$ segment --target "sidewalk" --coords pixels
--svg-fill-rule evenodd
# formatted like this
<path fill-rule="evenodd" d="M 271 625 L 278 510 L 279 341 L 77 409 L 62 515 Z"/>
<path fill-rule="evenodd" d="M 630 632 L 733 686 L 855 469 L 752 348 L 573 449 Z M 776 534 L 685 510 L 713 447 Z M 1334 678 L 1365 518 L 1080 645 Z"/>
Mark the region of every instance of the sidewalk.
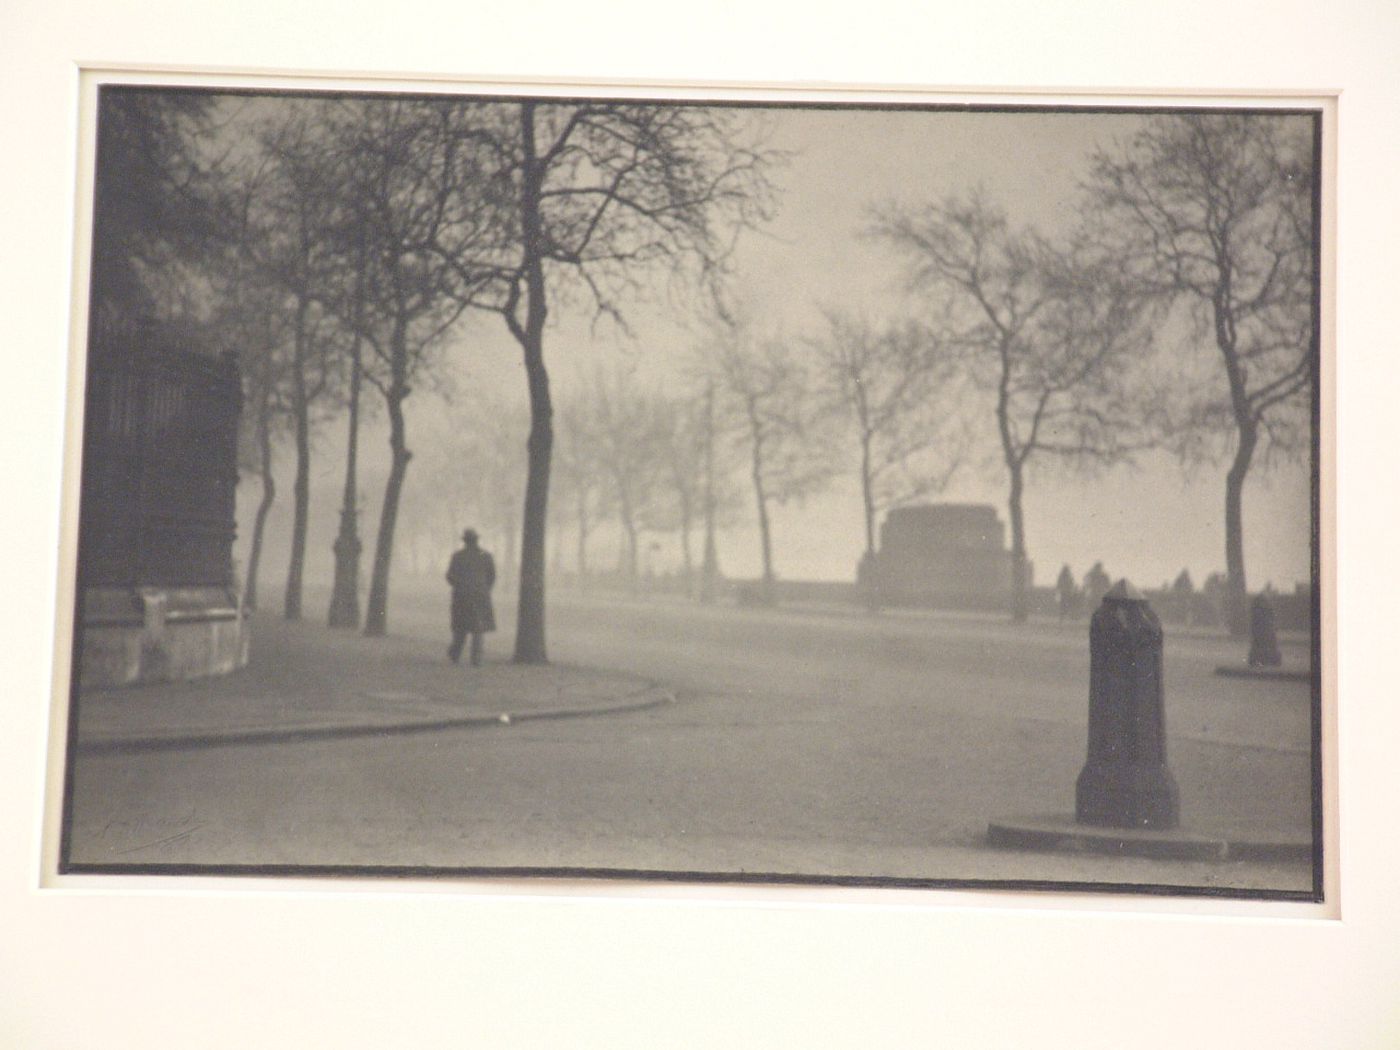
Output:
<path fill-rule="evenodd" d="M 213 746 L 334 737 L 416 732 L 635 711 L 674 701 L 674 696 L 655 682 L 628 674 L 565 665 L 521 666 L 513 664 L 498 635 L 488 637 L 487 660 L 480 668 L 448 663 L 445 646 L 412 637 L 363 638 L 358 632 L 333 631 L 317 623 L 289 623 L 270 613 L 256 613 L 252 625 L 252 654 L 248 667 L 224 677 L 84 693 L 77 698 L 77 750 L 88 753 Z"/>
<path fill-rule="evenodd" d="M 1055 615 L 1033 614 L 1026 623 L 1013 624 L 1005 612 L 929 608 L 906 606 L 886 606 L 874 614 L 860 604 L 806 599 L 785 600 L 771 606 L 738 604 L 727 598 L 707 606 L 695 606 L 692 600 L 675 593 L 659 591 L 633 593 L 597 588 L 585 594 L 573 589 L 560 589 L 554 593 L 554 601 L 590 601 L 636 606 L 651 604 L 776 616 L 785 615 L 942 626 L 973 625 L 1001 631 L 1023 639 L 1029 634 L 1083 637 L 1087 642 L 1090 616 L 1062 619 Z M 1249 639 L 1233 639 L 1224 629 L 1166 621 L 1162 626 L 1168 640 L 1190 639 L 1218 643 L 1229 648 L 1232 660 L 1237 653 L 1239 665 L 1244 666 L 1249 647 Z M 1290 668 L 1304 674 L 1311 663 L 1312 633 L 1280 629 L 1277 638 Z"/>

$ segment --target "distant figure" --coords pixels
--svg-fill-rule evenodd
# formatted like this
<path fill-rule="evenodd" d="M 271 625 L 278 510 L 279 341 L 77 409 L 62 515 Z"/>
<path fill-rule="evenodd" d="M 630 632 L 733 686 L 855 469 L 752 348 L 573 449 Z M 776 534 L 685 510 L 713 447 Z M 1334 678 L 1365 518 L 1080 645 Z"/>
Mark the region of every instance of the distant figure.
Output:
<path fill-rule="evenodd" d="M 470 528 L 463 533 L 464 547 L 453 554 L 445 577 L 452 589 L 451 612 L 452 641 L 448 655 L 453 664 L 458 663 L 467 635 L 471 636 L 470 661 L 473 666 L 481 665 L 483 634 L 497 629 L 490 594 L 496 578 L 494 561 L 490 553 L 478 547 L 478 534 Z"/>
<path fill-rule="evenodd" d="M 879 582 L 876 574 L 877 558 L 873 551 L 867 550 L 859 560 L 857 568 L 857 588 L 868 611 L 879 612 L 881 605 L 881 598 L 879 590 Z"/>
<path fill-rule="evenodd" d="M 1111 581 L 1103 566 L 1102 562 L 1098 561 L 1094 565 L 1085 576 L 1084 587 L 1086 602 L 1090 615 L 1095 612 L 1111 585 Z"/>
<path fill-rule="evenodd" d="M 1073 574 L 1067 563 L 1062 568 L 1057 579 L 1056 588 L 1058 603 L 1059 619 L 1064 620 L 1075 615 L 1078 591 Z"/>
<path fill-rule="evenodd" d="M 1259 594 L 1254 600 L 1251 607 L 1251 644 L 1248 656 L 1248 665 L 1252 667 L 1279 667 L 1282 661 L 1277 639 L 1275 615 L 1271 604 L 1265 594 Z"/>
<path fill-rule="evenodd" d="M 1181 619 L 1189 626 L 1194 626 L 1197 620 L 1196 607 L 1197 603 L 1194 583 L 1187 568 L 1183 568 L 1172 584 L 1170 590 L 1179 608 Z"/>

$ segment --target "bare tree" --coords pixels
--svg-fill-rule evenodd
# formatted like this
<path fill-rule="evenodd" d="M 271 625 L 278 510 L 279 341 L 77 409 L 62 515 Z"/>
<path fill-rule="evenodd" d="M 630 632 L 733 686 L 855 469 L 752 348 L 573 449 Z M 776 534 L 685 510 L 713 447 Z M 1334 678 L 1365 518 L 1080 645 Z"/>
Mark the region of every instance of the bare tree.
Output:
<path fill-rule="evenodd" d="M 217 167 L 201 154 L 201 145 L 214 123 L 214 101 L 207 93 L 110 85 L 100 89 L 91 274 L 91 311 L 94 325 L 112 317 L 153 319 L 179 312 L 186 270 L 197 266 L 229 233 Z"/>
<path fill-rule="evenodd" d="M 316 100 L 293 100 L 284 104 L 252 135 L 259 147 L 237 192 L 243 199 L 243 254 L 286 290 L 297 333 L 288 376 L 297 454 L 296 497 L 287 604 L 289 618 L 300 617 L 309 504 L 309 468 L 312 407 L 324 399 L 341 396 L 348 416 L 347 449 L 340 527 L 334 546 L 334 580 L 327 622 L 334 628 L 359 626 L 358 443 L 362 411 L 364 302 L 368 267 L 365 200 L 351 174 L 360 163 L 350 115 L 359 111 L 353 104 Z M 314 371 L 319 379 L 313 386 L 306 377 Z M 274 484 L 268 472 L 264 491 Z"/>
<path fill-rule="evenodd" d="M 766 171 L 772 158 L 757 147 L 749 131 L 752 115 L 738 109 L 608 101 L 558 102 L 528 99 L 513 103 L 478 103 L 475 142 L 500 176 L 490 182 L 489 198 L 499 207 L 506 239 L 492 259 L 496 299 L 487 307 L 499 313 L 522 350 L 531 410 L 515 654 L 516 663 L 545 663 L 545 536 L 553 438 L 553 404 L 545 355 L 545 326 L 552 294 L 578 292 L 597 314 L 621 321 L 623 300 L 660 268 L 675 275 L 689 268 L 708 281 L 721 273 L 736 232 L 767 217 L 770 192 Z M 469 261 L 472 274 L 480 273 L 481 259 L 448 252 L 448 256 Z"/>
<path fill-rule="evenodd" d="M 662 398 L 657 401 L 654 412 L 660 449 L 662 483 L 669 498 L 657 501 L 650 520 L 659 528 L 678 532 L 685 592 L 688 597 L 695 595 L 695 567 L 690 539 L 698 516 L 703 518 L 706 505 L 705 488 L 707 407 L 704 401 L 697 403 L 688 399 Z"/>
<path fill-rule="evenodd" d="M 343 333 L 325 307 L 334 260 L 329 231 L 334 220 L 337 173 L 329 162 L 318 116 L 321 109 L 300 104 L 263 126 L 258 135 L 261 151 L 256 170 L 247 176 L 242 193 L 247 205 L 242 249 L 267 279 L 282 288 L 290 329 L 290 354 L 287 370 L 287 395 L 294 439 L 293 524 L 284 603 L 284 616 L 291 621 L 301 617 L 310 497 L 311 439 L 318 411 L 335 388 L 339 367 L 335 349 Z"/>
<path fill-rule="evenodd" d="M 716 469 L 717 447 L 719 443 L 715 404 L 716 383 L 711 377 L 705 384 L 703 412 L 700 418 L 700 434 L 702 442 L 702 472 L 703 546 L 699 600 L 707 604 L 715 601 L 721 572 L 718 562 L 717 537 L 717 519 L 721 491 Z"/>
<path fill-rule="evenodd" d="M 604 456 L 588 398 L 576 398 L 562 404 L 558 411 L 560 443 L 557 447 L 558 455 L 559 477 L 564 495 L 569 501 L 575 528 L 576 551 L 575 560 L 579 586 L 586 589 L 589 578 L 588 541 L 595 525 L 609 509 L 610 503 L 607 493 L 609 487 Z"/>
<path fill-rule="evenodd" d="M 405 403 L 419 377 L 429 371 L 443 336 L 471 302 L 481 276 L 464 270 L 459 260 L 475 256 L 487 219 L 469 188 L 479 186 L 479 172 L 463 154 L 462 106 L 454 100 L 392 99 L 344 100 L 333 117 L 341 153 L 354 159 L 350 188 L 364 254 L 357 310 L 358 332 L 369 352 L 363 364 L 363 376 L 382 396 L 389 424 L 390 468 L 381 505 L 363 633 L 374 637 L 387 632 L 390 571 L 400 501 L 412 453 L 408 447 Z"/>
<path fill-rule="evenodd" d="M 649 519 L 655 529 L 678 533 L 685 593 L 706 603 L 715 600 L 720 576 L 717 545 L 718 527 L 735 523 L 742 509 L 742 492 L 733 483 L 734 451 L 727 443 L 726 423 L 717 400 L 716 380 L 702 371 L 688 380 L 700 389 L 697 395 L 657 395 L 655 407 L 661 485 Z M 697 526 L 702 534 L 698 573 L 691 540 Z"/>
<path fill-rule="evenodd" d="M 470 424 L 474 414 L 467 406 L 451 403 L 444 411 L 427 415 L 415 429 L 417 449 L 413 458 L 415 478 L 430 479 L 430 483 L 405 486 L 400 503 L 397 548 L 408 553 L 408 564 L 415 573 L 427 576 L 436 584 L 465 525 L 480 526 L 474 504 L 476 445 Z"/>
<path fill-rule="evenodd" d="M 717 389 L 722 393 L 730 425 L 747 450 L 761 545 L 762 565 L 761 602 L 772 605 L 777 600 L 771 517 L 771 505 L 809 496 L 829 480 L 833 467 L 828 447 L 818 434 L 822 416 L 811 373 L 786 339 L 756 337 L 749 326 L 741 321 L 721 323 L 708 350 Z"/>
<path fill-rule="evenodd" d="M 955 379 L 956 363 L 952 354 L 927 327 L 912 322 L 876 329 L 866 321 L 830 311 L 826 312 L 827 332 L 812 343 L 819 362 L 821 390 L 831 408 L 855 428 L 860 453 L 859 468 L 867 557 L 875 556 L 877 515 L 890 508 L 943 490 L 960 464 L 966 443 L 946 389 Z"/>
<path fill-rule="evenodd" d="M 461 527 L 471 525 L 481 533 L 483 543 L 501 553 L 503 566 L 518 549 L 520 501 L 525 475 L 524 436 L 529 428 L 524 406 L 512 400 L 473 390 L 467 397 L 453 397 L 444 416 L 426 430 L 420 440 L 421 476 L 433 479 L 432 488 L 421 487 L 405 492 L 402 511 L 420 536 L 426 531 L 431 540 L 422 545 L 427 549 L 450 549 Z"/>
<path fill-rule="evenodd" d="M 1129 453 L 1135 420 L 1120 390 L 1125 368 L 1144 347 L 1140 302 L 1107 265 L 1095 265 L 1082 252 L 1058 251 L 1032 231 L 1015 231 L 1002 213 L 979 192 L 968 198 L 953 197 L 919 208 L 888 206 L 875 210 L 871 233 L 894 247 L 907 261 L 911 287 L 943 296 L 948 310 L 949 338 L 966 353 L 967 377 L 980 389 L 990 393 L 999 446 L 1008 477 L 1012 570 L 1011 616 L 1016 623 L 1029 617 L 1029 570 L 1023 500 L 1028 464 L 1036 457 L 1051 456 L 1086 464 L 1109 463 Z"/>
<path fill-rule="evenodd" d="M 247 431 L 254 445 L 240 457 L 243 465 L 256 471 L 261 483 L 261 494 L 255 515 L 243 585 L 242 604 L 245 609 L 256 609 L 258 605 L 258 585 L 266 522 L 276 498 L 273 447 L 274 436 L 273 411 L 268 389 L 260 384 L 255 388 L 260 396 L 253 403 L 252 429 Z"/>
<path fill-rule="evenodd" d="M 1315 121 L 1305 116 L 1228 113 L 1196 113 L 1150 117 L 1130 142 L 1096 153 L 1088 186 L 1087 212 L 1121 267 L 1146 290 L 1185 307 L 1196 346 L 1209 348 L 1220 366 L 1215 379 L 1187 385 L 1178 381 L 1155 394 L 1168 406 L 1173 392 L 1184 402 L 1166 415 L 1164 430 L 1170 444 L 1190 460 L 1230 458 L 1225 484 L 1226 614 L 1231 633 L 1242 636 L 1248 625 L 1242 499 L 1246 479 L 1259 454 L 1295 455 L 1307 446 L 1309 393 L 1315 388 L 1318 360 L 1314 298 L 1317 286 L 1313 204 Z"/>
<path fill-rule="evenodd" d="M 635 589 L 638 581 L 640 532 L 655 516 L 659 486 L 665 469 L 665 415 L 655 396 L 640 388 L 632 371 L 622 365 L 611 369 L 599 368 L 594 375 L 590 398 L 593 434 L 611 489 L 612 503 L 625 541 L 622 571 L 628 586 Z"/>
<path fill-rule="evenodd" d="M 701 345 L 687 370 L 689 383 L 694 391 L 687 419 L 694 440 L 698 442 L 697 506 L 702 530 L 702 549 L 697 597 L 701 603 L 711 603 L 718 599 L 722 573 L 719 563 L 718 536 L 720 527 L 733 525 L 740 518 L 744 499 L 742 489 L 735 484 L 736 457 L 747 458 L 746 451 L 734 447 L 733 418 L 727 407 L 723 389 L 705 347 Z"/>
<path fill-rule="evenodd" d="M 508 404 L 496 400 L 478 403 L 474 410 L 475 420 L 471 429 L 476 451 L 463 465 L 475 475 L 473 507 L 499 538 L 503 569 L 502 584 L 508 584 L 514 577 L 520 548 L 522 499 L 526 480 L 525 437 L 529 430 L 528 415 L 524 407 L 513 400 Z"/>
<path fill-rule="evenodd" d="M 266 522 L 275 500 L 274 451 L 289 416 L 286 392 L 289 362 L 289 319 L 286 315 L 282 290 L 249 264 L 240 244 L 220 256 L 224 264 L 211 289 L 213 295 L 209 328 L 224 352 L 233 354 L 238 362 L 243 396 L 239 438 L 239 470 L 256 474 L 260 479 L 261 491 L 252 529 L 241 599 L 244 608 L 255 609 L 258 601 L 258 584 Z"/>

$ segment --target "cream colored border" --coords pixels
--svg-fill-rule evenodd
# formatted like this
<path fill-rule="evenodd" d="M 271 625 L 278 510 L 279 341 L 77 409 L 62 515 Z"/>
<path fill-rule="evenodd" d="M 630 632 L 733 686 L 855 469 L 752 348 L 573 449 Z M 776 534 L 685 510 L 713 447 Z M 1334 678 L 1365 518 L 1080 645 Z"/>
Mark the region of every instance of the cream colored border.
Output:
<path fill-rule="evenodd" d="M 3 122 L 30 163 L 7 171 L 5 287 L 18 293 L 6 307 L 31 370 L 0 393 L 4 491 L 16 493 L 2 536 L 14 560 L 10 600 L 0 612 L 11 703 L 0 718 L 0 762 L 11 773 L 0 809 L 6 841 L 22 843 L 0 870 L 8 950 L 0 955 L 0 993 L 11 1005 L 0 1019 L 0 1041 L 22 1046 L 563 1045 L 922 1045 L 939 1037 L 954 1046 L 1388 1046 L 1397 1032 L 1392 990 L 1400 981 L 1393 888 L 1396 816 L 1393 575 L 1395 358 L 1389 316 L 1397 282 L 1387 253 L 1399 239 L 1389 185 L 1399 167 L 1393 133 L 1395 16 L 1359 1 L 1261 13 L 1253 4 L 1191 1 L 1135 17 L 1092 2 L 1074 16 L 1015 0 L 948 10 L 910 3 L 865 5 L 858 26 L 843 12 L 775 2 L 666 16 L 624 4 L 583 32 L 577 5 L 499 11 L 490 31 L 465 33 L 455 5 L 425 5 L 436 32 L 425 32 L 422 5 L 348 11 L 250 0 L 179 10 L 127 2 L 42 7 L 23 0 L 0 15 Z M 272 68 L 553 70 L 625 73 L 641 81 L 693 70 L 695 83 L 749 83 L 755 69 L 769 79 L 928 82 L 931 61 L 946 83 L 1043 85 L 1081 100 L 1076 84 L 1160 84 L 1163 99 L 1237 83 L 1236 97 L 1306 85 L 1310 96 L 1339 90 L 1337 310 L 1344 353 L 1324 379 L 1324 398 L 1344 404 L 1325 498 L 1336 497 L 1339 589 L 1325 610 L 1344 701 L 1336 719 L 1328 808 L 1345 863 L 1329 848 L 1328 876 L 1344 903 L 1341 922 L 1314 923 L 1276 915 L 1221 916 L 1114 910 L 1103 900 L 1010 910 L 1003 900 L 812 904 L 617 895 L 533 899 L 461 892 L 363 893 L 299 883 L 288 894 L 206 883 L 178 894 L 148 887 L 37 889 L 54 618 L 55 542 L 72 531 L 58 522 L 64 369 L 71 258 L 78 57 L 100 54 L 167 68 Z"/>

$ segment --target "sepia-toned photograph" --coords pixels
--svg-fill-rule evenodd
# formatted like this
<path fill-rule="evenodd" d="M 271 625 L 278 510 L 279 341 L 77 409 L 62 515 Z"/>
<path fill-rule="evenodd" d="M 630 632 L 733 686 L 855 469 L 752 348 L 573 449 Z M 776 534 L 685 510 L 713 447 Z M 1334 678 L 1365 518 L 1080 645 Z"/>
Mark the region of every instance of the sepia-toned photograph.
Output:
<path fill-rule="evenodd" d="M 1323 116 L 1319 108 L 1001 105 L 589 95 L 254 90 L 105 83 L 97 88 L 79 349 L 80 467 L 71 646 L 59 872 L 93 874 L 580 879 L 1039 890 L 1318 901 L 1323 892 L 1319 514 Z"/>

